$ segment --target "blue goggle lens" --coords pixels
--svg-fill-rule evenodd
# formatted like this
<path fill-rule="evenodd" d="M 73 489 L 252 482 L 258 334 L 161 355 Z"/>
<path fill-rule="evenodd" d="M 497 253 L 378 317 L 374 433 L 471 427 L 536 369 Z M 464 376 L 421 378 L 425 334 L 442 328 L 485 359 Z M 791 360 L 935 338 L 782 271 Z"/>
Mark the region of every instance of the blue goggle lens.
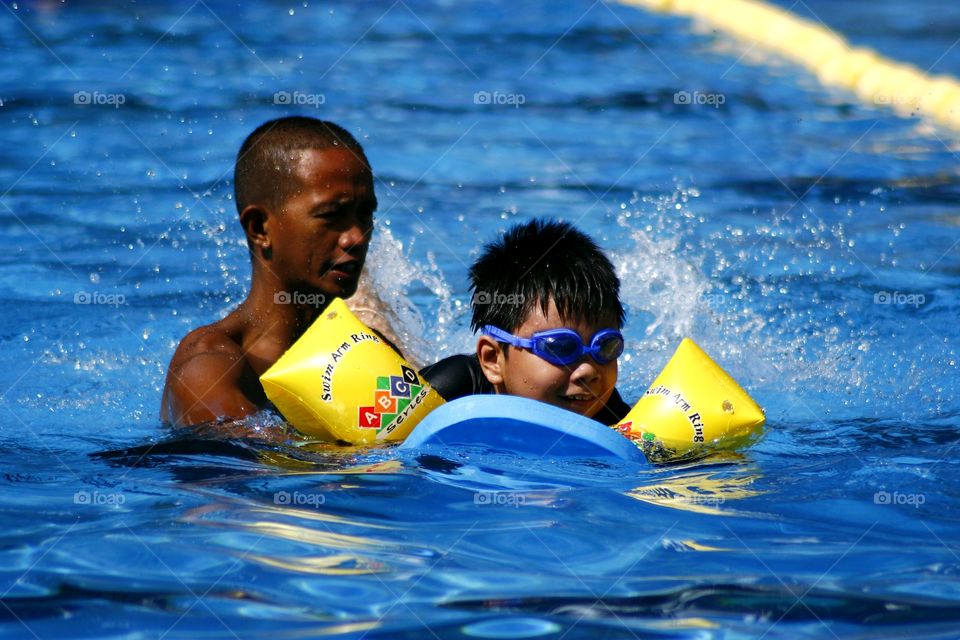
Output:
<path fill-rule="evenodd" d="M 572 333 L 568 335 L 550 336 L 534 339 L 534 353 L 555 364 L 568 365 L 579 359 L 585 353 L 589 353 L 599 364 L 606 364 L 616 359 L 623 353 L 624 343 L 622 336 L 618 333 L 609 333 L 595 338 L 589 347 L 585 347 L 578 336 Z"/>
<path fill-rule="evenodd" d="M 548 355 L 561 362 L 568 363 L 580 357 L 582 344 L 578 337 L 570 336 L 556 336 L 544 338 L 538 341 L 539 350 Z"/>
<path fill-rule="evenodd" d="M 623 352 L 625 344 L 622 336 L 616 335 L 611 335 L 602 339 L 597 346 L 598 348 L 594 355 L 595 359 L 602 363 L 606 363 L 617 359 Z"/>

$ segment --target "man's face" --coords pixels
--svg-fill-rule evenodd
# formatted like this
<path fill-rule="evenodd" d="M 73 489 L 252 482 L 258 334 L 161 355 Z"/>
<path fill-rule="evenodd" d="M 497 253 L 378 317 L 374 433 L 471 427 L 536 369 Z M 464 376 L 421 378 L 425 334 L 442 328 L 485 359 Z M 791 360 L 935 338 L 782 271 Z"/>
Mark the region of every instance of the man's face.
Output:
<path fill-rule="evenodd" d="M 284 202 L 278 215 L 274 217 L 272 255 L 269 266 L 288 287 L 307 289 L 301 293 L 320 292 L 327 296 L 349 297 L 355 293 L 373 230 L 373 215 L 376 205 L 371 172 L 351 150 L 342 148 L 302 150 L 294 168 L 294 175 L 300 186 Z"/>
<path fill-rule="evenodd" d="M 503 383 L 494 385 L 498 392 L 535 399 L 591 418 L 599 412 L 609 399 L 615 387 L 618 375 L 618 362 L 614 360 L 606 364 L 599 364 L 590 355 L 585 355 L 579 360 L 566 366 L 552 364 L 525 349 L 511 346 L 507 356 L 503 351 L 505 345 L 498 343 L 500 369 Z M 523 338 L 530 338 L 534 333 L 550 329 L 569 328 L 577 332 L 585 343 L 589 344 L 595 333 L 603 329 L 618 328 L 614 325 L 594 325 L 579 321 L 562 321 L 552 298 L 546 316 L 537 304 L 523 324 L 512 333 Z"/>

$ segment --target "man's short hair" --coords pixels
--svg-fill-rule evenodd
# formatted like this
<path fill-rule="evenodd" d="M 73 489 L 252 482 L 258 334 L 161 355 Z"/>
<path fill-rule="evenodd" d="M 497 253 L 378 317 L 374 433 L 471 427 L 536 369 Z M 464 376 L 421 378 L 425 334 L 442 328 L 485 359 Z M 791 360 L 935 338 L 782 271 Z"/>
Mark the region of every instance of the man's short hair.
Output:
<path fill-rule="evenodd" d="M 241 212 L 250 204 L 261 204 L 278 210 L 286 199 L 293 195 L 298 187 L 294 174 L 299 153 L 308 149 L 344 148 L 353 152 L 369 169 L 370 165 L 359 142 L 346 130 L 334 123 L 304 116 L 291 116 L 268 121 L 261 125 L 246 138 L 237 155 L 234 176 L 234 186 L 237 211 Z"/>
<path fill-rule="evenodd" d="M 621 329 L 626 315 L 619 297 L 620 282 L 610 261 L 591 238 L 569 223 L 555 220 L 534 219 L 511 227 L 501 237 L 485 246 L 483 252 L 470 269 L 469 275 L 473 294 L 471 326 L 475 332 L 485 325 L 492 325 L 511 332 L 523 324 L 537 304 L 546 316 L 550 300 L 554 301 L 561 318 L 582 320 L 592 324 L 613 323 Z"/>

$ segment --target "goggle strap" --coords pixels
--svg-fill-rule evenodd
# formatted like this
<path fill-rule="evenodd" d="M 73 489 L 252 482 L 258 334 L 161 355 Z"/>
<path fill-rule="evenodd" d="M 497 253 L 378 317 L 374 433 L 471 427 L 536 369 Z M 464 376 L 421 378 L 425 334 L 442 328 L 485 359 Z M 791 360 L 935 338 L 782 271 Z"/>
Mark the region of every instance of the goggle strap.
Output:
<path fill-rule="evenodd" d="M 497 340 L 497 341 L 506 343 L 516 347 L 531 349 L 533 348 L 533 341 L 529 339 L 525 339 L 514 335 L 492 325 L 485 325 L 482 329 L 483 333 Z"/>

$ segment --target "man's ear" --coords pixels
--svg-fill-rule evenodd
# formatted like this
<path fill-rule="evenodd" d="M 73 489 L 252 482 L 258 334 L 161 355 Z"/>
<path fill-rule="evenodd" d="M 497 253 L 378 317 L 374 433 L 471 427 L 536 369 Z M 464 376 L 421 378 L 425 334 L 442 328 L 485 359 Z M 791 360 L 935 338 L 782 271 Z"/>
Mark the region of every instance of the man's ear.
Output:
<path fill-rule="evenodd" d="M 504 377 L 503 366 L 504 366 L 502 349 L 500 344 L 488 336 L 483 335 L 478 338 L 476 350 L 480 366 L 484 375 L 490 383 L 496 389 L 498 393 L 502 392 Z"/>
<path fill-rule="evenodd" d="M 252 204 L 247 206 L 240 214 L 240 221 L 248 243 L 259 257 L 269 260 L 272 252 L 272 240 L 270 232 L 272 214 L 261 205 Z"/>

